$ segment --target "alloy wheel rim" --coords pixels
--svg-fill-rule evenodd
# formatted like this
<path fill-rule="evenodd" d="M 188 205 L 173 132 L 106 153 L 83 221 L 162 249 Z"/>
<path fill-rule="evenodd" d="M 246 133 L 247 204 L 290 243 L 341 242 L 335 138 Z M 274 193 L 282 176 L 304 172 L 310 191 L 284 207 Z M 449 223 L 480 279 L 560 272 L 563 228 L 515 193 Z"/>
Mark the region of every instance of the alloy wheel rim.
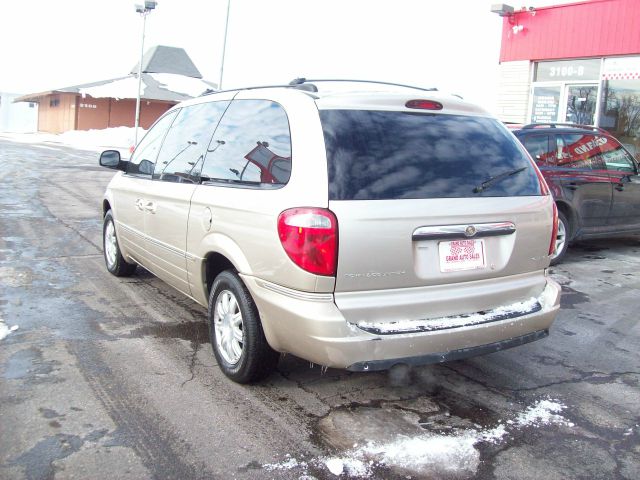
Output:
<path fill-rule="evenodd" d="M 217 350 L 226 362 L 233 365 L 237 364 L 242 354 L 244 346 L 243 320 L 237 300 L 234 294 L 228 290 L 223 290 L 217 297 L 214 308 L 214 326 Z"/>
<path fill-rule="evenodd" d="M 117 253 L 117 242 L 116 238 L 114 225 L 112 221 L 109 221 L 106 227 L 105 232 L 105 243 L 104 241 L 105 254 L 108 266 L 111 268 L 115 266 Z"/>
<path fill-rule="evenodd" d="M 559 218 L 558 223 L 558 229 L 556 237 L 555 248 L 552 258 L 553 259 L 557 258 L 562 251 L 566 242 L 566 228 L 564 223 Z"/>

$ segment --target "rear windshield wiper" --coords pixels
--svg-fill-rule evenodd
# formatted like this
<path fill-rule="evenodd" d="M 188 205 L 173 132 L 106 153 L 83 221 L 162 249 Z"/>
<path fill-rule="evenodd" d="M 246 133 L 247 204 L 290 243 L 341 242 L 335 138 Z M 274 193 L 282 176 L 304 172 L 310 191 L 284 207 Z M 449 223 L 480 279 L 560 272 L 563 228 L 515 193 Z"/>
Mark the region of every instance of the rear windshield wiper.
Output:
<path fill-rule="evenodd" d="M 474 188 L 473 191 L 475 193 L 479 193 L 489 188 L 493 184 L 504 179 L 528 169 L 529 168 L 525 166 L 520 168 L 511 170 L 491 177 L 486 180 L 479 185 Z"/>

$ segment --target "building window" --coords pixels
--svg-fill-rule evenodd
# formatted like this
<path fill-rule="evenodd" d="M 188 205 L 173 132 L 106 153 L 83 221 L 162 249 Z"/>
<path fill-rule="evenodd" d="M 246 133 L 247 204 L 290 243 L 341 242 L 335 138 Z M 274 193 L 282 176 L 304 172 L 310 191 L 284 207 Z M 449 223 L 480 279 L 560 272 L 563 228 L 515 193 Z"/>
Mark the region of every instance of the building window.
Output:
<path fill-rule="evenodd" d="M 560 86 L 535 86 L 533 89 L 533 102 L 531 118 L 532 123 L 552 123 L 557 121 L 558 113 L 559 109 L 561 89 Z"/>
<path fill-rule="evenodd" d="M 599 77 L 601 59 L 580 59 L 578 60 L 552 61 L 542 62 L 536 63 L 535 82 L 581 81 L 590 80 L 596 81 Z"/>
<path fill-rule="evenodd" d="M 58 98 L 51 98 L 50 101 L 50 107 L 58 107 L 60 104 L 60 99 Z"/>
<path fill-rule="evenodd" d="M 564 122 L 591 125 L 595 124 L 596 102 L 602 59 L 576 59 L 572 60 L 538 62 L 535 66 L 534 82 L 532 86 L 532 99 L 530 113 L 530 122 L 535 123 L 545 123 Z"/>
<path fill-rule="evenodd" d="M 604 84 L 602 99 L 602 108 L 600 118 L 600 127 L 610 131 L 637 159 L 640 152 L 640 80 L 607 80 Z"/>
<path fill-rule="evenodd" d="M 599 119 L 599 126 L 611 132 L 636 158 L 640 158 L 640 57 L 614 57 L 605 59 L 603 74 L 603 89 L 601 97 L 601 105 Z"/>

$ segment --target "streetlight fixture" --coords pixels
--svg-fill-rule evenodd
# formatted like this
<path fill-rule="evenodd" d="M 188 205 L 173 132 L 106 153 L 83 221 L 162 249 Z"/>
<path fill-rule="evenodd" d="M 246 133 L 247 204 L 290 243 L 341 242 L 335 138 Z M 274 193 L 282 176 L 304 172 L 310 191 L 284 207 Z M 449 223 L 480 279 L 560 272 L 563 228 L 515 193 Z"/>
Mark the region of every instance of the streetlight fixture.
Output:
<path fill-rule="evenodd" d="M 156 8 L 158 1 L 145 0 L 143 5 L 139 4 L 135 4 L 136 11 L 143 18 L 141 44 L 138 74 L 138 84 L 136 100 L 136 105 L 134 135 L 134 146 L 137 146 L 139 122 L 141 102 L 141 98 L 142 68 L 144 49 L 146 18 L 149 13 Z"/>

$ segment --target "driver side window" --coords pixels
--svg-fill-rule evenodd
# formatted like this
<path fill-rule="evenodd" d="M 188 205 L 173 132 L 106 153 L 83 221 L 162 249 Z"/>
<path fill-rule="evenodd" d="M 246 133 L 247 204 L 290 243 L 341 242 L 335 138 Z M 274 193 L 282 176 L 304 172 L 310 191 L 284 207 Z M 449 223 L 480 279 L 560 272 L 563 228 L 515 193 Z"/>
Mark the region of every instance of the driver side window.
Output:
<path fill-rule="evenodd" d="M 154 169 L 159 149 L 168 130 L 177 114 L 178 110 L 174 111 L 160 118 L 150 129 L 137 146 L 128 164 L 126 173 L 151 179 Z"/>

